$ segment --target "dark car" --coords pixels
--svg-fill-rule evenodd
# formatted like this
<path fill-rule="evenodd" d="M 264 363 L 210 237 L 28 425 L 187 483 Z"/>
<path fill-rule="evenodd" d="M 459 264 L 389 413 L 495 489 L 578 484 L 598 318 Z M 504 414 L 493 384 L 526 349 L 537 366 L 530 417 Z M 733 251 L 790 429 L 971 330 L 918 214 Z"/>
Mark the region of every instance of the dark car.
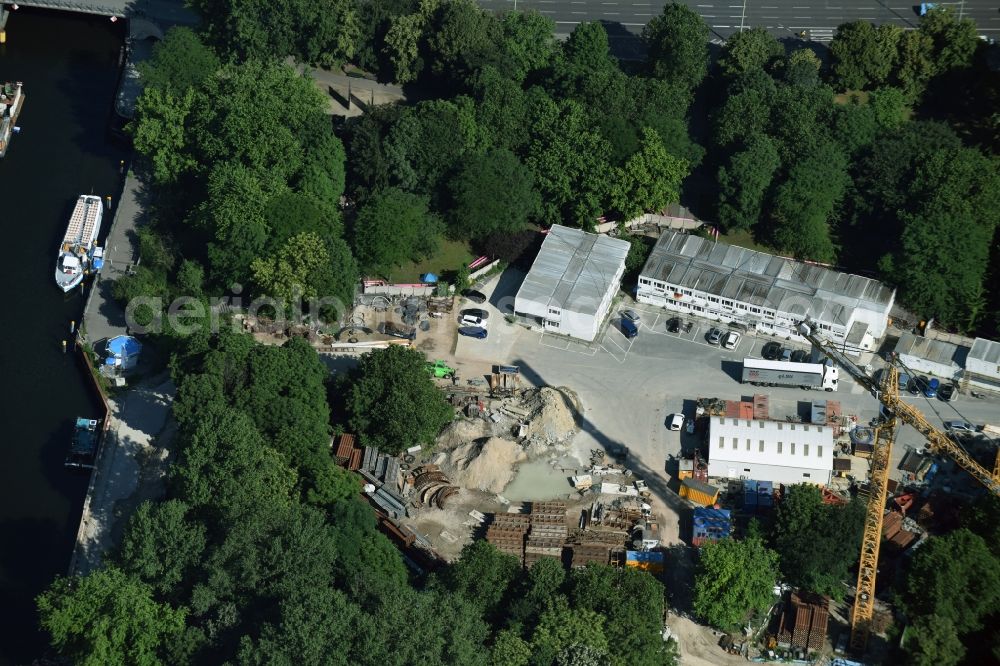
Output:
<path fill-rule="evenodd" d="M 673 317 L 667 321 L 666 325 L 668 332 L 676 333 L 680 331 L 681 324 L 681 320 L 677 317 Z"/>
<path fill-rule="evenodd" d="M 460 327 L 457 332 L 462 335 L 479 339 L 485 339 L 488 335 L 487 329 L 480 327 Z"/>
<path fill-rule="evenodd" d="M 907 384 L 906 388 L 909 393 L 913 395 L 919 395 L 922 390 L 920 383 L 919 378 L 911 378 Z"/>
<path fill-rule="evenodd" d="M 954 399 L 955 395 L 955 386 L 951 384 L 945 384 L 940 387 L 937 394 L 940 400 L 948 402 Z"/>
<path fill-rule="evenodd" d="M 476 303 L 482 304 L 486 302 L 487 298 L 483 293 L 476 290 L 468 289 L 462 292 L 462 295 L 466 298 Z"/>
<path fill-rule="evenodd" d="M 761 354 L 762 358 L 766 360 L 774 360 L 780 356 L 782 349 L 780 343 L 776 342 L 769 342 L 762 347 Z"/>
<path fill-rule="evenodd" d="M 809 353 L 804 350 L 796 350 L 792 352 L 790 359 L 792 362 L 801 363 L 805 363 L 809 362 Z"/>
<path fill-rule="evenodd" d="M 481 320 L 487 320 L 489 317 L 489 312 L 483 309 L 464 309 L 460 312 L 462 316 L 468 316 L 477 318 Z"/>
<path fill-rule="evenodd" d="M 637 337 L 639 330 L 637 324 L 631 319 L 623 316 L 620 321 L 621 325 L 621 329 L 626 338 L 631 339 Z"/>

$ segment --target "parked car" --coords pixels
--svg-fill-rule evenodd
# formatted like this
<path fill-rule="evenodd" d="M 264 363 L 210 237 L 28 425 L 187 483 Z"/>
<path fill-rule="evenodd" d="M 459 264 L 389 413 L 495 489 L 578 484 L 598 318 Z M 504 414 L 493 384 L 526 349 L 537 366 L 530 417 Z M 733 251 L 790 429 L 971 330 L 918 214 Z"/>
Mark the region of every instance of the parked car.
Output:
<path fill-rule="evenodd" d="M 931 378 L 927 384 L 924 390 L 924 395 L 929 398 L 933 398 L 937 396 L 937 393 L 940 386 L 940 381 L 936 378 Z"/>
<path fill-rule="evenodd" d="M 482 320 L 485 320 L 489 318 L 489 311 L 482 309 L 475 308 L 471 309 L 465 309 L 460 312 L 463 316 L 467 315 L 470 316 L 477 317 Z"/>
<path fill-rule="evenodd" d="M 802 350 L 794 350 L 791 355 L 790 361 L 798 363 L 806 363 L 810 360 L 809 356 L 809 352 Z"/>
<path fill-rule="evenodd" d="M 943 424 L 946 430 L 964 433 L 974 433 L 978 430 L 974 425 L 966 421 L 945 421 Z"/>
<path fill-rule="evenodd" d="M 487 297 L 483 293 L 476 290 L 469 289 L 462 291 L 462 295 L 466 298 L 476 303 L 486 303 Z"/>
<path fill-rule="evenodd" d="M 939 390 L 937 395 L 940 400 L 948 402 L 953 400 L 956 394 L 955 386 L 951 384 L 946 384 L 941 386 Z"/>
<path fill-rule="evenodd" d="M 458 328 L 458 334 L 479 339 L 484 339 L 488 337 L 488 332 L 485 328 L 472 326 L 467 326 Z"/>
<path fill-rule="evenodd" d="M 910 383 L 912 379 L 907 373 L 900 372 L 897 377 L 898 386 L 900 390 L 907 390 Z"/>
<path fill-rule="evenodd" d="M 768 342 L 762 347 L 761 354 L 762 358 L 766 360 L 774 360 L 780 356 L 781 352 L 781 345 L 777 342 Z"/>
<path fill-rule="evenodd" d="M 924 393 L 927 391 L 930 380 L 927 376 L 919 376 L 915 378 L 918 393 Z"/>
<path fill-rule="evenodd" d="M 685 431 L 689 434 L 694 434 L 696 427 L 696 421 L 693 417 L 686 420 Z"/>
<path fill-rule="evenodd" d="M 729 331 L 724 337 L 722 343 L 723 348 L 728 349 L 735 349 L 739 343 L 741 339 L 740 333 L 733 331 Z"/>
<path fill-rule="evenodd" d="M 626 317 L 621 317 L 621 329 L 626 338 L 631 339 L 637 337 L 639 330 L 637 324 L 632 320 Z"/>
<path fill-rule="evenodd" d="M 716 328 L 711 328 L 706 337 L 706 339 L 709 344 L 716 345 L 720 344 L 723 334 L 720 330 Z"/>
<path fill-rule="evenodd" d="M 919 378 L 911 378 L 906 385 L 906 388 L 909 393 L 913 395 L 919 395 L 922 390 L 920 385 Z M 900 381 L 900 387 L 902 384 Z"/>
<path fill-rule="evenodd" d="M 470 314 L 463 314 L 460 320 L 460 324 L 463 326 L 484 327 L 486 326 L 486 319 Z"/>
<path fill-rule="evenodd" d="M 791 362 L 792 358 L 792 350 L 788 349 L 781 349 L 780 360 L 784 362 Z"/>
<path fill-rule="evenodd" d="M 637 311 L 630 309 L 626 309 L 621 311 L 621 315 L 626 318 L 634 322 L 640 321 L 641 316 Z"/>
<path fill-rule="evenodd" d="M 667 321 L 666 325 L 668 332 L 676 333 L 680 331 L 681 325 L 681 321 L 679 317 L 673 317 Z"/>
<path fill-rule="evenodd" d="M 685 418 L 682 413 L 675 413 L 671 415 L 669 423 L 669 430 L 674 431 L 680 431 L 684 425 Z"/>
<path fill-rule="evenodd" d="M 919 6 L 919 16 L 925 16 L 928 12 L 936 7 L 936 3 L 922 2 Z"/>

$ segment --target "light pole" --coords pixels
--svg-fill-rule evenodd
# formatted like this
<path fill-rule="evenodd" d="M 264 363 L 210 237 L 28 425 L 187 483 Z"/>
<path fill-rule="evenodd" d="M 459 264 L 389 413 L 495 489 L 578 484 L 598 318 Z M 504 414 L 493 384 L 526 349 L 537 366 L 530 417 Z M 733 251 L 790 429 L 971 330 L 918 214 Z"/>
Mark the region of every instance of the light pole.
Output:
<path fill-rule="evenodd" d="M 965 0 L 961 0 L 959 20 L 961 21 L 963 17 L 964 11 L 964 4 Z"/>
<path fill-rule="evenodd" d="M 746 1 L 748 0 L 743 0 L 742 14 L 741 15 L 740 32 L 742 32 L 744 28 L 745 15 L 746 11 Z"/>

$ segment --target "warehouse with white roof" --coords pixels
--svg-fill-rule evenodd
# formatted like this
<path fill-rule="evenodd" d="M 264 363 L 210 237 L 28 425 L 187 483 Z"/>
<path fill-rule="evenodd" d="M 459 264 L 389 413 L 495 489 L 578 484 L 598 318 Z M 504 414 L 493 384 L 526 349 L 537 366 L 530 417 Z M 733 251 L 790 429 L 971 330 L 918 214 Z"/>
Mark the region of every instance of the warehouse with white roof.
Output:
<path fill-rule="evenodd" d="M 990 340 L 982 338 L 976 338 L 966 357 L 963 378 L 971 387 L 996 391 L 1000 391 L 1000 342 Z"/>
<path fill-rule="evenodd" d="M 553 224 L 547 235 L 536 258 L 515 297 L 514 312 L 525 323 L 541 326 L 544 330 L 589 341 L 594 340 L 610 308 L 614 296 L 620 285 L 630 244 L 625 241 Z"/>
<path fill-rule="evenodd" d="M 637 301 L 724 322 L 741 324 L 760 333 L 801 340 L 795 325 L 807 317 L 815 321 L 824 337 L 845 345 L 845 351 L 856 353 L 875 349 L 878 340 L 884 336 L 895 295 L 894 290 L 873 279 L 840 272 L 815 264 L 797 261 L 678 232 L 668 232 L 661 236 L 640 274 L 637 292 Z"/>
<path fill-rule="evenodd" d="M 784 484 L 802 483 L 829 484 L 832 474 L 834 453 L 833 430 L 831 426 L 766 420 L 751 420 L 720 416 L 711 416 L 709 428 L 709 477 L 764 480 Z"/>

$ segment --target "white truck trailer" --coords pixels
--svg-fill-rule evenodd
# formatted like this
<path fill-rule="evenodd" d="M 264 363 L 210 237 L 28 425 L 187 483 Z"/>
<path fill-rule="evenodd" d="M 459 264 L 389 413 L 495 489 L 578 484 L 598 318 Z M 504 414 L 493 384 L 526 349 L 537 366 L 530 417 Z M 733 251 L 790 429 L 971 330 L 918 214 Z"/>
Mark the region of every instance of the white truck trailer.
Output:
<path fill-rule="evenodd" d="M 831 365 L 822 364 L 775 361 L 753 358 L 745 358 L 743 364 L 742 382 L 758 386 L 778 386 L 799 387 L 807 389 L 823 389 L 827 391 L 836 391 L 839 383 L 839 369 Z"/>

